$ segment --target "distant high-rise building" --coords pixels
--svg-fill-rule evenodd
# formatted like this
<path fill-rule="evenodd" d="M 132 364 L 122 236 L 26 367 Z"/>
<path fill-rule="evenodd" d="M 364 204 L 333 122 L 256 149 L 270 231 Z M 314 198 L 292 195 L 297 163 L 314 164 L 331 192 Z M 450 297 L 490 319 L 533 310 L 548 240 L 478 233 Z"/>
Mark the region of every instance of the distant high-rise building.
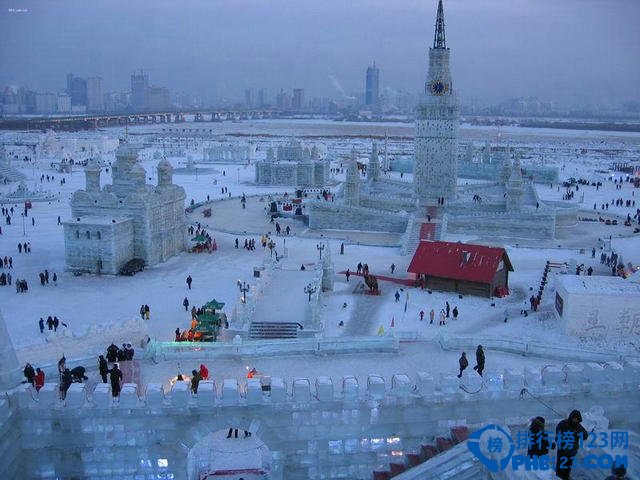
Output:
<path fill-rule="evenodd" d="M 374 61 L 372 66 L 368 67 L 366 73 L 365 104 L 369 106 L 374 106 L 378 104 L 379 100 L 379 70 L 376 66 Z"/>
<path fill-rule="evenodd" d="M 258 90 L 257 95 L 257 105 L 260 109 L 261 108 L 267 105 L 267 93 L 266 89 L 262 88 Z"/>
<path fill-rule="evenodd" d="M 279 91 L 281 92 L 276 95 L 276 105 L 278 109 L 283 110 L 287 110 L 290 108 L 291 104 L 291 99 L 288 93 L 282 89 Z"/>
<path fill-rule="evenodd" d="M 165 87 L 149 87 L 147 90 L 147 110 L 157 111 L 169 109 L 171 105 L 170 96 L 169 90 Z"/>
<path fill-rule="evenodd" d="M 73 75 L 74 74 L 68 73 L 66 77 L 66 92 L 70 97 L 71 95 L 72 89 Z"/>
<path fill-rule="evenodd" d="M 86 80 L 87 90 L 87 110 L 90 111 L 96 112 L 104 110 L 104 100 L 102 88 L 102 77 L 91 77 Z"/>
<path fill-rule="evenodd" d="M 253 89 L 249 88 L 245 89 L 245 107 L 247 108 L 251 108 L 254 106 Z"/>
<path fill-rule="evenodd" d="M 47 92 L 45 93 L 36 93 L 36 113 L 47 114 L 55 113 L 57 109 L 57 95 L 52 93 Z"/>
<path fill-rule="evenodd" d="M 131 77 L 131 106 L 133 110 L 142 111 L 146 110 L 148 106 L 148 75 L 141 70 L 139 73 L 134 73 Z"/>
<path fill-rule="evenodd" d="M 292 105 L 292 109 L 295 111 L 300 111 L 303 109 L 304 105 L 304 89 L 300 88 L 294 88 L 293 91 Z"/>
<path fill-rule="evenodd" d="M 60 113 L 66 113 L 71 111 L 71 98 L 68 94 L 60 93 L 57 97 L 57 112 Z"/>
<path fill-rule="evenodd" d="M 71 102 L 72 106 L 87 105 L 87 83 L 85 79 L 80 77 L 74 77 L 73 74 L 67 74 L 67 93 L 71 98 Z"/>

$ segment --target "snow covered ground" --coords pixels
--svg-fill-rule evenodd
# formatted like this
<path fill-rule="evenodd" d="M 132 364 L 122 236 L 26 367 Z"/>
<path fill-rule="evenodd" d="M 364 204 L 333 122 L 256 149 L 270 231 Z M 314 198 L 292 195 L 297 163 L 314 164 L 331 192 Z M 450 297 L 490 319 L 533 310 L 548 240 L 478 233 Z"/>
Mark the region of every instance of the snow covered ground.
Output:
<path fill-rule="evenodd" d="M 74 276 L 64 271 L 63 227 L 57 224 L 57 217 L 69 218 L 69 195 L 85 185 L 82 171 L 64 175 L 66 183 L 60 186 L 61 175 L 50 169 L 48 163 L 34 166 L 15 163 L 29 178 L 29 184 L 59 193 L 59 202 L 35 203 L 23 225 L 20 205 L 14 206 L 11 225 L 2 225 L 0 255 L 13 258 L 12 280 L 27 279 L 30 291 L 17 294 L 14 285 L 0 288 L 0 307 L 21 362 L 29 361 L 34 365 L 54 363 L 63 353 L 69 358 L 99 354 L 112 342 L 137 344 L 146 335 L 159 340 L 173 340 L 175 327 L 188 328 L 190 317 L 181 304 L 184 298 L 197 307 L 214 298 L 227 304 L 228 315 L 241 294 L 236 284 L 238 279 L 253 283 L 253 267 L 262 264 L 263 254 L 258 235 L 275 230 L 263 213 L 264 203 L 257 200 L 261 194 L 288 189 L 251 186 L 253 166 L 219 165 L 209 173 L 175 175 L 173 180 L 185 188 L 188 202 L 229 198 L 220 188 L 227 187 L 233 199 L 213 204 L 213 217 L 205 218 L 197 211 L 188 218 L 192 223 L 201 222 L 217 241 L 218 250 L 210 254 L 184 254 L 130 277 Z M 578 339 L 564 335 L 552 314 L 552 295 L 546 291 L 539 314 L 520 316 L 521 303 L 536 290 L 546 261 L 575 263 L 593 267 L 596 275 L 610 275 L 610 269 L 591 257 L 591 247 L 598 247 L 598 238 L 612 237 L 611 245 L 626 262 L 640 263 L 640 237 L 630 227 L 583 222 L 573 231 L 562 232 L 557 241 L 539 245 L 523 242 L 506 246 L 515 270 L 510 276 L 512 295 L 503 299 L 490 299 L 410 289 L 401 291 L 401 301 L 395 302 L 394 295 L 401 285 L 382 281 L 380 298 L 353 294 L 354 276 L 348 284 L 341 272 L 361 262 L 368 264 L 372 273 L 404 278 L 411 256 L 401 256 L 398 248 L 371 246 L 345 242 L 345 255 L 339 254 L 341 240 L 328 240 L 335 266 L 335 290 L 323 296 L 323 318 L 327 336 L 377 335 L 382 327 L 385 334 L 397 335 L 406 340 L 399 355 L 360 355 L 326 358 L 217 360 L 211 367 L 215 379 L 244 376 L 248 363 L 272 375 L 290 378 L 304 372 L 306 376 L 381 373 L 389 377 L 391 373 L 423 371 L 455 373 L 459 351 L 443 351 L 434 340 L 442 333 L 451 336 L 510 339 L 580 347 L 612 348 L 612 344 L 581 345 Z M 635 199 L 635 190 L 626 182 L 620 190 L 587 160 L 582 164 L 566 164 L 562 176 L 604 181 L 603 188 L 581 187 L 574 197 L 586 216 L 625 217 L 636 209 L 611 206 L 602 213 L 600 205 L 618 198 Z M 308 281 L 284 274 L 268 293 L 282 298 L 262 305 L 279 310 L 268 314 L 295 322 L 308 298 L 303 289 Z M 299 270 L 301 263 L 311 267 L 318 261 L 317 237 L 306 232 L 304 225 L 291 221 L 292 235 L 286 238 L 288 256 L 282 262 L 283 270 Z M 221 124 L 233 131 L 244 128 L 251 134 L 282 132 L 287 135 L 333 131 L 335 123 L 309 122 L 258 122 L 242 124 Z M 639 134 L 595 134 L 591 132 L 534 132 L 509 129 L 508 134 L 534 136 L 542 146 L 547 134 L 580 143 L 587 137 L 603 142 L 640 144 Z M 488 351 L 487 370 L 553 363 L 543 358 L 530 358 Z M 175 374 L 175 362 L 143 363 L 144 381 L 164 381 Z M 460 317 L 443 327 L 428 324 L 430 309 L 438 313 L 447 301 L 460 310 Z M 38 320 L 54 314 L 69 326 L 56 333 L 39 333 Z M 564 189 L 541 184 L 538 191 L 543 199 L 561 201 Z M 150 182 L 156 182 L 155 160 L 142 160 Z M 152 318 L 147 322 L 138 321 L 140 304 L 149 304 Z M 244 238 L 254 238 L 258 247 L 254 252 L 243 249 Z M 46 269 L 50 272 L 50 284 L 41 286 L 37 275 Z M 18 243 L 30 242 L 32 253 L 18 253 Z M 358 134 L 385 126 L 355 125 Z M 237 197 L 244 193 L 251 197 L 244 211 Z M 54 181 L 40 183 L 40 174 L 53 175 Z M 16 185 L 1 185 L 0 194 L 14 190 Z M 634 352 L 632 344 L 621 345 L 622 352 Z M 102 174 L 101 184 L 111 183 L 110 174 Z M 193 279 L 192 289 L 188 290 L 185 280 L 189 274 Z M 510 322 L 503 323 L 505 307 L 510 313 Z M 276 238 L 277 248 L 284 247 L 284 237 Z M 57 286 L 51 280 L 54 271 L 58 275 Z M 471 231 L 464 240 L 477 240 Z M 240 249 L 234 247 L 234 239 L 240 238 Z M 425 311 L 425 320 L 420 322 L 419 311 Z M 118 130 L 107 130 L 106 135 L 116 135 Z M 393 276 L 389 268 L 393 262 L 396 266 Z"/>

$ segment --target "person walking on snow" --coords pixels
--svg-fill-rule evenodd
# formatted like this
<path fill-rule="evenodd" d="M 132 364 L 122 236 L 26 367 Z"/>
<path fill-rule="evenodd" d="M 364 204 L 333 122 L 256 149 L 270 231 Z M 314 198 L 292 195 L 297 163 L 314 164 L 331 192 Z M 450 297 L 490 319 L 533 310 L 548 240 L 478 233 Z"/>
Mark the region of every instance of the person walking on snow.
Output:
<path fill-rule="evenodd" d="M 474 370 L 476 370 L 479 375 L 482 376 L 482 373 L 484 369 L 485 361 L 485 356 L 482 345 L 478 345 L 476 352 L 476 365 L 474 366 Z"/>
<path fill-rule="evenodd" d="M 109 369 L 110 376 L 110 380 L 112 392 L 112 397 L 118 397 L 121 389 L 122 373 L 119 369 L 117 362 L 110 371 Z"/>
<path fill-rule="evenodd" d="M 461 378 L 462 376 L 463 371 L 467 368 L 468 364 L 468 361 L 466 357 L 466 352 L 462 352 L 462 354 L 459 360 L 459 366 L 460 370 L 458 376 L 456 377 Z"/>
<path fill-rule="evenodd" d="M 44 331 L 44 321 L 42 317 L 41 317 L 39 321 L 39 325 L 40 333 L 42 334 Z"/>
<path fill-rule="evenodd" d="M 109 372 L 107 360 L 104 357 L 104 355 L 100 355 L 99 358 L 99 373 L 102 379 L 102 383 L 107 383 L 107 375 Z"/>
<path fill-rule="evenodd" d="M 457 320 L 458 314 L 459 313 L 457 307 L 458 306 L 454 306 L 453 311 L 452 309 L 453 319 L 456 320 Z"/>
<path fill-rule="evenodd" d="M 432 308 L 429 313 L 430 319 L 430 324 L 433 324 L 435 317 L 435 312 L 433 308 Z"/>
<path fill-rule="evenodd" d="M 188 311 L 189 303 L 188 299 L 186 296 L 183 301 L 183 305 L 185 309 L 185 311 Z"/>
<path fill-rule="evenodd" d="M 190 275 L 186 278 L 186 282 L 188 286 L 188 289 L 191 289 L 192 281 L 192 277 Z"/>
<path fill-rule="evenodd" d="M 391 273 L 392 274 L 393 274 L 395 269 L 395 265 L 393 262 L 390 267 Z"/>
<path fill-rule="evenodd" d="M 420 321 L 422 321 L 424 317 L 425 312 L 422 309 L 419 313 L 420 319 Z"/>
<path fill-rule="evenodd" d="M 446 325 L 446 316 L 445 311 L 443 308 L 440 313 L 440 320 L 439 325 L 441 326 Z"/>
<path fill-rule="evenodd" d="M 450 305 L 448 301 L 446 301 L 445 309 L 446 311 L 446 318 L 449 318 L 450 316 Z"/>
<path fill-rule="evenodd" d="M 396 290 L 395 295 L 395 301 L 396 303 L 399 302 L 400 296 L 400 294 L 398 290 Z"/>

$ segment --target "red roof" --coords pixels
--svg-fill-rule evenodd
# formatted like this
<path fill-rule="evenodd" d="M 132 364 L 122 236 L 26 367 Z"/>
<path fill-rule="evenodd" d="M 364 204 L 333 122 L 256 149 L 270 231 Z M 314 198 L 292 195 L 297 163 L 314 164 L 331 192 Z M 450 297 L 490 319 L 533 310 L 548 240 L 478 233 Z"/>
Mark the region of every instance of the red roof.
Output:
<path fill-rule="evenodd" d="M 408 268 L 408 272 L 436 277 L 485 283 L 491 283 L 502 261 L 509 271 L 514 271 L 504 248 L 460 243 L 437 241 L 421 241 Z"/>

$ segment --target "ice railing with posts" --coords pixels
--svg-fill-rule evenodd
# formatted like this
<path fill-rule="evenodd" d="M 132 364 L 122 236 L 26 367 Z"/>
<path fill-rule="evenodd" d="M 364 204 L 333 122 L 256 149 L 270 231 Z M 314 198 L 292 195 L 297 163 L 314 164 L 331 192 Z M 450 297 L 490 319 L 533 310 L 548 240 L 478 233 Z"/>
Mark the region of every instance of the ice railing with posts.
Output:
<path fill-rule="evenodd" d="M 200 382 L 197 395 L 190 393 L 190 383 L 181 381 L 168 388 L 159 383 L 150 383 L 140 390 L 136 384 L 128 383 L 123 385 L 119 398 L 112 398 L 110 383 L 98 383 L 92 393 L 88 391 L 86 384 L 74 383 L 69 388 L 64 401 L 60 400 L 58 384 L 46 383 L 38 393 L 25 384 L 11 391 L 10 395 L 17 395 L 20 408 L 49 408 L 74 409 L 84 407 L 108 407 L 119 409 L 187 407 L 212 407 L 270 405 L 311 405 L 326 402 L 368 402 L 374 400 L 393 405 L 407 405 L 427 402 L 431 404 L 519 399 L 525 390 L 540 396 L 571 396 L 579 392 L 607 396 L 615 393 L 638 396 L 640 388 L 640 361 L 630 361 L 623 364 L 618 362 L 554 365 L 538 368 L 528 367 L 523 370 L 507 369 L 501 372 L 486 372 L 483 378 L 473 372 L 465 372 L 461 380 L 454 374 L 441 374 L 437 378 L 427 372 L 417 372 L 413 378 L 404 373 L 393 374 L 389 380 L 378 374 L 369 374 L 362 386 L 356 376 L 345 376 L 335 382 L 326 375 L 313 380 L 303 377 L 292 378 L 289 382 L 279 377 L 244 379 L 225 379 L 219 382 L 208 380 Z M 0 411 L 9 411 L 9 401 L 1 400 Z M 7 418 L 5 413 L 0 412 L 0 417 Z"/>
<path fill-rule="evenodd" d="M 490 337 L 466 336 L 450 336 L 440 334 L 436 340 L 444 350 L 473 350 L 480 344 L 485 348 L 503 352 L 543 358 L 553 360 L 580 362 L 593 362 L 622 361 L 627 360 L 640 361 L 640 355 L 632 355 L 620 353 L 615 351 L 593 350 L 577 346 L 565 346 L 544 344 L 532 341 Z"/>

